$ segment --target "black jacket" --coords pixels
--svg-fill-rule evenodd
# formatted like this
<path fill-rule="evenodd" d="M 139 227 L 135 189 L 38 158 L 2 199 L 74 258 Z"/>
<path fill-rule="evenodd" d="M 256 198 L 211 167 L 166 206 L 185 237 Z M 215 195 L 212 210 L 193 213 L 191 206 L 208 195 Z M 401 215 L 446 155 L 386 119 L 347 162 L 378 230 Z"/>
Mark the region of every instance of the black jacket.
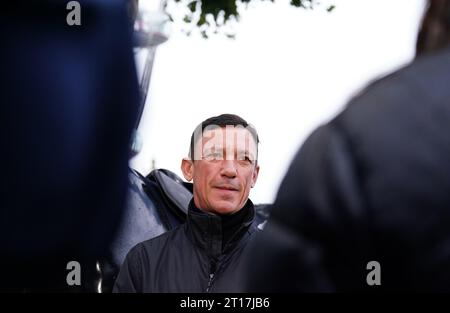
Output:
<path fill-rule="evenodd" d="M 114 292 L 233 292 L 242 291 L 241 281 L 245 248 L 256 229 L 253 222 L 255 213 L 253 204 L 249 199 L 245 206 L 238 212 L 230 216 L 220 216 L 204 212 L 195 207 L 192 200 L 189 206 L 187 222 L 160 236 L 136 245 L 128 254 L 115 283 Z"/>
<path fill-rule="evenodd" d="M 418 60 L 409 66 L 374 83 L 352 101 L 344 111 L 328 124 L 317 129 L 306 141 L 294 159 L 281 185 L 267 226 L 255 243 L 255 250 L 251 251 L 249 291 L 256 291 L 406 291 L 450 291 L 450 48 L 437 54 Z M 381 286 L 370 286 L 366 280 L 373 267 L 367 269 L 368 261 L 377 261 L 381 267 Z"/>

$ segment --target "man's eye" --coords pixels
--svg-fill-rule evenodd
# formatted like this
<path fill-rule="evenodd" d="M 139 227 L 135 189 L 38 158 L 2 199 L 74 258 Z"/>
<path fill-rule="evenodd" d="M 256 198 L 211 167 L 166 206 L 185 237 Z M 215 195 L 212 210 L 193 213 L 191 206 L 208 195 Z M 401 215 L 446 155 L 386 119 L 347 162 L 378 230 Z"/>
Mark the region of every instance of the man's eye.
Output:
<path fill-rule="evenodd" d="M 247 155 L 243 156 L 239 159 L 243 162 L 247 164 L 252 164 L 253 162 L 253 160 Z"/>
<path fill-rule="evenodd" d="M 209 160 L 218 160 L 222 159 L 222 155 L 219 153 L 209 153 L 205 155 L 204 159 Z"/>
<path fill-rule="evenodd" d="M 238 154 L 237 157 L 239 161 L 252 162 L 252 160 L 249 155 L 242 153 L 243 154 Z"/>

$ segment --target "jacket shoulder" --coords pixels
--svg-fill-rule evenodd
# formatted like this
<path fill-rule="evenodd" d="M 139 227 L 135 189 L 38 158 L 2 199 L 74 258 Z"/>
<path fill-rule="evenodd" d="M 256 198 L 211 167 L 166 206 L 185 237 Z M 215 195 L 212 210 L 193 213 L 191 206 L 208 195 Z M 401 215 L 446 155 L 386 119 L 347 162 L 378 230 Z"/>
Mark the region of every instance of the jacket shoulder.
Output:
<path fill-rule="evenodd" d="M 130 254 L 134 250 L 142 252 L 147 252 L 147 253 L 156 249 L 160 249 L 168 243 L 173 244 L 175 243 L 183 236 L 185 224 L 182 224 L 171 230 L 153 238 L 144 241 L 139 243 L 130 250 Z"/>

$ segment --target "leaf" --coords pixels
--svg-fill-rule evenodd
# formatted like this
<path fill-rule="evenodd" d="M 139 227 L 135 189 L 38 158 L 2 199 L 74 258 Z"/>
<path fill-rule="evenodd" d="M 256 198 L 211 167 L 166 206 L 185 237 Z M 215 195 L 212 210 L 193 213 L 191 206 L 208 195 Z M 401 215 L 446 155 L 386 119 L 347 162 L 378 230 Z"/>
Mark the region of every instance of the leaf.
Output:
<path fill-rule="evenodd" d="M 199 26 L 199 27 L 205 24 L 206 22 L 206 16 L 202 11 L 202 15 L 201 13 L 199 20 L 197 22 L 197 26 Z"/>
<path fill-rule="evenodd" d="M 195 0 L 195 1 L 190 2 L 187 6 L 189 10 L 193 13 L 196 11 L 196 5 L 198 1 Z"/>
<path fill-rule="evenodd" d="M 184 22 L 187 23 L 191 23 L 192 22 L 192 18 L 190 16 L 186 15 L 183 19 Z"/>

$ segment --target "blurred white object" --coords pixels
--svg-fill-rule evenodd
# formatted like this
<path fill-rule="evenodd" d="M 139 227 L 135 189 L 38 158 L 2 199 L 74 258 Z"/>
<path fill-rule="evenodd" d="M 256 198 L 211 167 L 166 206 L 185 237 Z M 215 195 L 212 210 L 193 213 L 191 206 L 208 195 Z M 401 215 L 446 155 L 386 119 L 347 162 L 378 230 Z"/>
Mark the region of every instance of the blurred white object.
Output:
<path fill-rule="evenodd" d="M 142 137 L 139 132 L 139 131 L 135 129 L 132 134 L 131 147 L 131 155 L 134 156 L 138 154 L 142 149 L 143 144 Z"/>
<path fill-rule="evenodd" d="M 138 112 L 138 118 L 136 122 L 131 142 L 131 157 L 136 156 L 142 150 L 143 142 L 142 138 L 138 131 L 140 120 L 144 109 L 150 83 L 154 59 L 157 46 L 167 41 L 170 33 L 170 20 L 167 14 L 159 10 L 143 6 L 139 6 L 134 23 L 134 47 L 135 59 L 139 83 L 140 95 L 140 102 Z"/>
<path fill-rule="evenodd" d="M 137 16 L 134 26 L 135 40 L 135 45 L 141 47 L 154 47 L 160 44 L 165 42 L 168 38 L 170 33 L 170 21 L 168 15 L 160 11 L 153 11 L 142 9 L 140 9 Z"/>

